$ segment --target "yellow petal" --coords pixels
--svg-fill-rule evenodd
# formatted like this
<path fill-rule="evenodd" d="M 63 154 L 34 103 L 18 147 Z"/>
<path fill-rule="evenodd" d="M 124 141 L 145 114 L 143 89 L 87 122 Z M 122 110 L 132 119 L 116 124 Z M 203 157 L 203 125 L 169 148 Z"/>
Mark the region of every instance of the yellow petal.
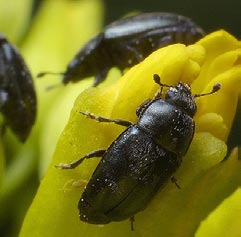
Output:
<path fill-rule="evenodd" d="M 224 53 L 240 48 L 240 42 L 231 35 L 225 31 L 221 30 L 210 34 L 206 36 L 198 42 L 196 44 L 204 47 L 206 53 L 205 60 L 205 61 L 202 66 L 202 69 L 199 76 L 192 85 L 193 92 L 194 91 L 200 93 L 204 89 L 206 84 L 208 84 L 211 79 L 209 75 L 209 69 L 212 62 L 215 58 Z"/>
<path fill-rule="evenodd" d="M 197 131 L 208 131 L 217 137 L 225 141 L 226 141 L 230 131 L 236 110 L 239 95 L 241 92 L 241 43 L 231 35 L 224 31 L 221 30 L 208 35 L 196 43 L 204 47 L 205 53 L 205 59 L 202 65 L 199 75 L 192 85 L 192 90 L 196 93 L 205 93 L 211 91 L 214 84 L 219 83 L 221 84 L 221 88 L 215 95 L 201 97 L 196 99 L 198 109 L 194 119 L 197 121 Z"/>
<path fill-rule="evenodd" d="M 223 73 L 219 74 L 211 80 L 207 86 L 205 87 L 204 92 L 211 91 L 211 87 L 217 82 L 221 83 L 221 89 L 216 93 L 212 95 L 202 97 L 196 100 L 198 108 L 197 114 L 195 116 L 196 120 L 197 119 L 207 113 L 215 113 L 219 115 L 223 118 L 223 123 L 222 127 L 227 127 L 227 131 L 223 130 L 223 134 L 221 135 L 218 127 L 216 125 L 216 130 L 213 134 L 225 141 L 226 141 L 230 131 L 235 113 L 237 108 L 238 96 L 241 91 L 241 66 L 236 66 L 231 69 Z"/>
<path fill-rule="evenodd" d="M 196 127 L 195 131 L 198 132 L 209 132 L 214 135 L 218 138 L 222 140 L 224 140 L 224 138 L 228 133 L 228 129 L 226 125 L 223 120 L 223 117 L 215 113 L 205 113 L 197 118 L 196 121 Z"/>
<path fill-rule="evenodd" d="M 241 184 L 241 178 L 240 167 L 241 169 L 240 152 L 237 148 L 235 148 L 228 159 L 220 164 L 219 167 L 217 167 L 215 176 L 213 176 L 214 180 L 209 180 L 211 181 L 210 185 L 214 187 L 212 189 L 216 196 L 217 201 L 220 197 L 220 193 L 222 196 L 225 190 L 229 190 L 228 194 L 225 198 L 218 201 L 218 205 L 211 213 L 201 224 L 195 236 L 198 237 L 204 237 L 209 236 L 211 232 L 213 237 L 217 237 L 221 236 L 225 237 L 234 236 L 240 236 L 240 226 L 241 210 L 240 206 L 241 190 L 240 186 Z M 220 183 L 220 186 L 215 184 L 215 182 Z"/>

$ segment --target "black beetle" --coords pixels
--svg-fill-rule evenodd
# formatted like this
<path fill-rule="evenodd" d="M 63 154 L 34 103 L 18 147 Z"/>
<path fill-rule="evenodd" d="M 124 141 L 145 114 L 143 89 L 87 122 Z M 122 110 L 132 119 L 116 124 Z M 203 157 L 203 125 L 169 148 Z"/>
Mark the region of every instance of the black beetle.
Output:
<path fill-rule="evenodd" d="M 36 96 L 33 81 L 30 73 L 22 57 L 16 48 L 10 44 L 4 36 L 0 33 L 0 111 L 3 115 L 4 121 L 11 129 L 23 143 L 27 138 L 35 121 L 36 115 Z"/>
<path fill-rule="evenodd" d="M 192 95 L 188 85 L 180 82 L 174 87 L 166 85 L 161 83 L 159 76 L 155 74 L 154 79 L 161 87 L 152 100 L 147 100 L 137 108 L 136 113 L 138 117 L 137 124 L 123 120 L 115 120 L 97 116 L 90 113 L 79 112 L 87 117 L 102 122 L 112 122 L 119 125 L 128 127 L 110 146 L 107 150 L 99 150 L 91 152 L 75 162 L 68 164 L 62 164 L 55 166 L 64 169 L 72 169 L 79 165 L 83 160 L 94 157 L 102 157 L 102 158 L 89 181 L 81 197 L 78 205 L 80 218 L 83 221 L 93 224 L 106 224 L 112 221 L 121 221 L 131 217 L 138 212 L 146 208 L 146 207 L 157 191 L 170 179 L 175 182 L 173 175 L 180 165 L 182 160 L 182 156 L 186 154 L 193 137 L 195 127 L 193 117 L 196 111 L 196 106 L 194 98 L 213 93 L 219 90 L 221 85 L 216 83 L 211 92 L 204 94 Z M 162 87 L 169 87 L 165 99 L 161 99 Z"/>
<path fill-rule="evenodd" d="M 179 43 L 190 44 L 194 43 L 204 35 L 204 31 L 189 18 L 175 14 L 169 13 L 144 13 L 139 15 L 125 18 L 117 21 L 105 27 L 104 31 L 93 38 L 80 50 L 68 65 L 66 70 L 63 74 L 63 83 L 66 84 L 69 82 L 76 82 L 87 77 L 95 76 L 94 85 L 95 87 L 104 80 L 110 68 L 117 67 L 121 70 L 134 65 L 140 62 L 152 52 L 163 46 L 174 43 Z M 47 72 L 38 74 L 39 78 L 47 73 Z"/>

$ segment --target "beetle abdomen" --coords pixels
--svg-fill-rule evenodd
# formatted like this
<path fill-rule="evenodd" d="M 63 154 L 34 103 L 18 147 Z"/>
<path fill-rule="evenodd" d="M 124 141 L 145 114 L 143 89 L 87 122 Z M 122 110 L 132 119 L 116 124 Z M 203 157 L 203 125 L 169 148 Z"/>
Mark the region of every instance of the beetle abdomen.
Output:
<path fill-rule="evenodd" d="M 175 28 L 180 29 L 185 29 L 183 28 L 190 29 L 195 28 L 204 34 L 203 30 L 195 23 L 189 18 L 179 15 L 173 13 L 157 12 L 150 13 L 144 13 L 130 17 L 124 18 L 120 20 L 114 22 L 105 27 L 104 33 L 105 35 L 105 39 L 115 39 L 119 37 L 123 38 L 128 37 L 139 34 L 143 34 L 151 30 L 171 28 L 177 27 Z"/>
<path fill-rule="evenodd" d="M 159 146 L 144 132 L 136 125 L 128 127 L 108 149 L 97 167 L 80 199 L 79 206 L 81 220 L 91 223 L 98 224 L 104 224 L 113 221 L 118 221 L 123 220 L 132 216 L 139 211 L 144 209 L 158 189 L 168 181 L 180 164 L 180 160 L 177 155 L 164 149 Z"/>
<path fill-rule="evenodd" d="M 152 52 L 167 45 L 177 43 L 183 43 L 187 45 L 194 43 L 204 35 L 204 31 L 190 19 L 186 17 L 170 13 L 144 13 L 139 15 L 122 19 L 111 24 L 105 28 L 103 41 L 105 41 L 106 48 L 111 56 L 114 65 L 123 70 L 124 68 L 132 66 L 140 62 Z"/>

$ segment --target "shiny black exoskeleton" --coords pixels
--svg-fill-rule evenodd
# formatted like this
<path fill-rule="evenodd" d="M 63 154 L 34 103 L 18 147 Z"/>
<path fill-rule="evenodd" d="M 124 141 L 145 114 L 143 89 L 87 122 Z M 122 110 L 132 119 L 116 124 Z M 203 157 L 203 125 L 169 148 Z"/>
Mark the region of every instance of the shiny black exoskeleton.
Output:
<path fill-rule="evenodd" d="M 161 88 L 152 100 L 148 100 L 138 107 L 136 112 L 138 117 L 138 123 L 134 124 L 128 121 L 104 118 L 89 113 L 79 112 L 87 117 L 102 122 L 111 122 L 128 127 L 110 146 L 107 150 L 100 150 L 94 151 L 86 155 L 82 158 L 70 164 L 63 164 L 56 166 L 63 169 L 72 169 L 79 165 L 83 160 L 94 157 L 103 157 L 95 170 L 82 195 L 78 206 L 81 220 L 93 224 L 104 224 L 114 221 L 120 221 L 132 217 L 136 213 L 146 208 L 146 207 L 155 194 L 166 182 L 172 178 L 174 173 L 180 165 L 182 160 L 182 156 L 187 152 L 193 137 L 195 127 L 193 117 L 196 111 L 196 106 L 194 98 L 216 92 L 220 88 L 220 84 L 216 84 L 210 93 L 198 95 L 192 95 L 188 85 L 180 82 L 174 87 L 162 84 L 158 75 L 154 74 L 154 81 L 161 86 Z M 166 94 L 165 99 L 161 98 L 162 87 L 171 87 Z"/>
<path fill-rule="evenodd" d="M 87 77 L 95 76 L 94 87 L 104 80 L 110 68 L 117 67 L 121 70 L 134 65 L 140 62 L 151 53 L 159 48 L 169 44 L 178 43 L 190 44 L 194 43 L 204 35 L 204 31 L 190 19 L 176 14 L 168 13 L 144 13 L 139 15 L 125 18 L 117 21 L 105 27 L 104 31 L 93 38 L 80 50 L 69 64 L 66 70 L 63 74 L 63 83 L 76 82 Z M 40 77 L 46 73 L 40 73 Z"/>
<path fill-rule="evenodd" d="M 22 57 L 16 48 L 10 44 L 4 36 L 0 33 L 0 111 L 3 115 L 4 121 L 11 129 L 22 142 L 26 140 L 35 121 L 36 113 L 36 96 L 32 78 L 30 73 Z"/>

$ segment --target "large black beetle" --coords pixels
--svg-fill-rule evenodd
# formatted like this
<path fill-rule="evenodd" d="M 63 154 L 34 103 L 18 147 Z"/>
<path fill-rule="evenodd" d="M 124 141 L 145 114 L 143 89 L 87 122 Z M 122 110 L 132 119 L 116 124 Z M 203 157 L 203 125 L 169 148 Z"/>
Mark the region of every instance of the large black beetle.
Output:
<path fill-rule="evenodd" d="M 194 122 L 193 117 L 196 111 L 196 105 L 193 98 L 213 93 L 220 89 L 220 84 L 216 84 L 210 93 L 198 95 L 192 95 L 188 85 L 180 82 L 174 87 L 162 84 L 158 75 L 154 74 L 154 79 L 161 87 L 154 99 L 148 100 L 138 107 L 137 112 L 138 120 L 137 124 L 123 120 L 108 119 L 103 117 L 96 116 L 90 113 L 80 112 L 87 117 L 102 122 L 111 122 L 128 127 L 110 146 L 107 150 L 100 150 L 94 151 L 86 155 L 82 158 L 72 163 L 58 165 L 57 167 L 64 169 L 72 169 L 79 165 L 83 160 L 95 157 L 102 157 L 102 158 L 89 181 L 81 197 L 78 205 L 80 218 L 83 221 L 94 224 L 106 224 L 112 221 L 120 221 L 132 217 L 138 212 L 145 208 L 156 193 L 168 180 L 172 179 L 174 172 L 178 169 L 181 164 L 182 158 L 186 153 L 193 138 L 194 130 Z M 164 86 L 170 87 L 164 99 L 161 98 L 161 91 Z"/>
<path fill-rule="evenodd" d="M 4 35 L 0 34 L 0 111 L 3 115 L 4 119 L 4 123 L 10 127 L 11 129 L 22 142 L 26 140 L 35 121 L 36 115 L 36 96 L 33 81 L 30 73 L 21 55 L 15 47 L 10 44 L 7 40 Z"/>
<path fill-rule="evenodd" d="M 75 56 L 68 65 L 66 70 L 63 74 L 63 83 L 76 82 L 87 77 L 95 76 L 94 85 L 95 86 L 102 82 L 105 78 L 110 68 L 117 67 L 121 70 L 132 66 L 140 62 L 152 52 L 159 48 L 169 44 L 178 43 L 190 44 L 194 43 L 204 35 L 204 31 L 189 18 L 179 15 L 171 13 L 144 13 L 139 15 L 128 17 L 117 21 L 105 27 L 103 31 L 89 41 Z M 47 73 L 40 73 L 39 77 L 44 75 Z"/>

